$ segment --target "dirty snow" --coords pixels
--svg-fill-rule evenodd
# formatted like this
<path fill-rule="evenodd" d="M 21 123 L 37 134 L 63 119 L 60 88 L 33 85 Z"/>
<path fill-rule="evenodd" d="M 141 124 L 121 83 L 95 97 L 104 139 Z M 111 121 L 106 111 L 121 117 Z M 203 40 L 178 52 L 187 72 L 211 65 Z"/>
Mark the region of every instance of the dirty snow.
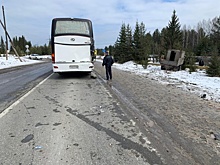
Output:
<path fill-rule="evenodd" d="M 211 100 L 218 102 L 220 102 L 220 77 L 211 77 L 207 76 L 205 70 L 197 70 L 197 71 L 190 74 L 188 69 L 174 72 L 175 71 L 169 71 L 161 70 L 159 66 L 152 65 L 148 65 L 147 69 L 145 69 L 140 65 L 136 65 L 134 62 L 130 61 L 123 64 L 113 64 L 114 67 L 123 70 L 127 71 L 150 78 L 157 81 L 162 84 L 167 85 L 172 85 L 182 89 L 186 91 L 194 93 L 200 97 L 204 95 L 206 95 L 204 99 Z"/>

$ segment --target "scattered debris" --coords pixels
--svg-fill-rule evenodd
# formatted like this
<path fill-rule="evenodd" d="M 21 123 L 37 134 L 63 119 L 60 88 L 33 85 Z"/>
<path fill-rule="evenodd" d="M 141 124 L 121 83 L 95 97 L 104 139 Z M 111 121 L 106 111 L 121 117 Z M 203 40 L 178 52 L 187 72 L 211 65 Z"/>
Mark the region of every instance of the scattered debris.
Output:
<path fill-rule="evenodd" d="M 53 126 L 57 126 L 63 124 L 61 123 L 54 123 Z"/>
<path fill-rule="evenodd" d="M 214 139 L 215 140 L 220 140 L 220 134 L 217 134 L 213 132 L 210 132 L 210 137 Z"/>
<path fill-rule="evenodd" d="M 79 144 L 77 143 L 72 144 L 75 146 L 79 146 Z"/>
<path fill-rule="evenodd" d="M 96 79 L 97 77 L 92 71 L 91 74 L 91 78 Z"/>
<path fill-rule="evenodd" d="M 206 94 L 204 94 L 200 97 L 202 98 L 206 98 Z"/>
<path fill-rule="evenodd" d="M 35 148 L 35 150 L 42 149 L 44 147 L 40 146 L 35 146 L 34 150 Z"/>
<path fill-rule="evenodd" d="M 47 125 L 49 125 L 49 123 L 44 124 L 40 123 L 38 123 L 34 126 L 37 127 Z"/>
<path fill-rule="evenodd" d="M 148 123 L 147 121 L 147 125 L 150 127 L 153 127 L 154 126 L 154 122 L 153 121 L 149 121 Z"/>
<path fill-rule="evenodd" d="M 31 134 L 27 136 L 22 140 L 21 141 L 22 143 L 26 143 L 30 141 L 35 137 L 33 136 L 35 135 Z"/>
<path fill-rule="evenodd" d="M 135 126 L 136 125 L 136 121 L 135 123 L 132 119 L 130 121 L 133 126 Z"/>

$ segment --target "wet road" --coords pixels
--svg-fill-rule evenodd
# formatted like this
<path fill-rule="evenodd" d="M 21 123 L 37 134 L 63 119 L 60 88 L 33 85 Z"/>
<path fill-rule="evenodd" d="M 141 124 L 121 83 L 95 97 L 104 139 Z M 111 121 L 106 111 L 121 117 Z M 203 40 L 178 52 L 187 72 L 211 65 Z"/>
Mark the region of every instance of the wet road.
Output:
<path fill-rule="evenodd" d="M 119 101 L 113 97 L 111 93 L 101 79 L 91 79 L 89 75 L 71 75 L 62 77 L 57 74 L 53 74 L 47 79 L 18 101 L 7 109 L 0 119 L 0 131 L 1 137 L 0 142 L 1 146 L 0 155 L 0 164 L 8 165 L 14 164 L 27 165 L 25 164 L 42 165 L 42 164 L 49 165 L 72 164 L 80 165 L 93 164 L 100 164 L 104 165 L 115 164 L 120 164 L 124 165 L 131 164 L 162 164 L 160 157 L 145 136 L 141 133 L 139 129 L 135 127 L 135 123 L 126 116 Z"/>
<path fill-rule="evenodd" d="M 196 97 L 185 94 L 173 88 L 165 88 L 161 87 L 153 81 L 124 71 L 117 70 L 113 68 L 113 82 L 110 84 L 105 81 L 105 73 L 104 69 L 98 61 L 95 64 L 97 79 L 91 79 L 89 75 L 73 74 L 62 76 L 57 74 L 53 74 L 34 88 L 22 98 L 5 110 L 0 116 L 0 165 L 7 165 L 15 164 L 24 165 L 28 164 L 39 165 L 57 165 L 64 164 L 85 165 L 89 164 L 100 165 L 132 165 L 137 164 L 154 165 L 158 164 L 177 165 L 218 165 L 220 159 L 216 151 L 211 147 L 215 142 L 211 143 L 211 139 L 205 138 L 210 143 L 204 143 L 204 138 L 200 138 L 199 132 L 194 131 L 190 134 L 191 129 L 197 130 L 200 126 L 204 128 L 203 132 L 212 126 L 210 122 L 200 122 L 200 124 L 194 125 L 186 122 L 190 117 L 198 123 L 201 117 L 198 115 L 194 118 L 185 114 L 180 114 L 182 120 L 179 120 L 179 110 L 183 111 L 178 105 L 184 106 L 184 113 L 191 114 L 190 100 L 194 99 L 194 103 L 200 103 Z M 207 108 L 206 104 L 202 105 L 194 106 L 193 112 L 196 112 L 200 109 Z M 214 112 L 216 109 L 209 107 L 209 113 Z M 220 124 L 216 122 L 216 128 Z M 180 99 L 184 103 L 179 102 Z"/>
<path fill-rule="evenodd" d="M 0 70 L 0 93 L 1 91 L 0 98 L 0 112 L 1 112 L 19 97 L 35 86 L 37 84 L 44 78 L 50 74 L 52 73 L 52 67 L 51 62 L 46 62 L 44 63 L 32 65 L 22 66 L 6 69 L 4 69 Z M 38 81 L 33 81 L 36 80 Z"/>

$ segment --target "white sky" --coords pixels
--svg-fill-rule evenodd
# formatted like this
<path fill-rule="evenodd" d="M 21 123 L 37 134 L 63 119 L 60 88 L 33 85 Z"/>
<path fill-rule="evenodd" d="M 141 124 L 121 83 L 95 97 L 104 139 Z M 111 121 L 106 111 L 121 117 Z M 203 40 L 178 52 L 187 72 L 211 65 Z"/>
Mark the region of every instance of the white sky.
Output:
<path fill-rule="evenodd" d="M 13 0 L 0 0 L 0 4 L 4 5 L 8 31 L 11 36 L 12 37 L 24 35 L 26 39 L 34 45 L 43 45 L 49 41 L 50 36 L 51 20 L 55 17 L 69 17 L 88 18 L 93 22 L 96 48 L 104 48 L 104 46 L 114 45 L 119 33 L 122 23 L 129 24 L 134 29 L 136 21 L 144 23 L 147 31 L 153 32 L 157 28 L 160 30 L 168 25 L 168 23 L 171 18 L 174 8 L 182 26 L 183 25 L 194 27 L 201 21 L 211 19 L 220 16 L 219 10 L 220 2 L 219 0 L 64 0 L 48 0 L 44 1 L 40 0 L 21 0 L 17 1 Z M 4 36 L 3 28 L 0 28 L 0 36 Z M 2 21 L 2 11 L 0 17 Z"/>
<path fill-rule="evenodd" d="M 169 71 L 167 72 L 163 70 L 160 69 L 160 66 L 157 66 L 149 65 L 147 69 L 142 69 L 144 68 L 140 65 L 135 65 L 132 61 L 121 64 L 114 63 L 113 66 L 119 69 L 131 72 L 135 74 L 141 75 L 145 77 L 147 77 L 156 81 L 164 85 L 172 85 L 177 87 L 188 92 L 191 92 L 195 94 L 200 98 L 203 94 L 207 94 L 205 99 L 210 100 L 212 100 L 220 103 L 220 77 L 208 77 L 205 72 L 204 70 L 199 71 L 191 73 L 190 75 L 188 71 L 181 71 L 173 72 Z M 23 65 L 39 62 L 41 61 L 37 60 L 30 60 L 26 57 L 22 57 L 23 62 L 21 62 L 13 57 L 11 57 L 6 62 L 5 57 L 0 57 L 0 69 L 6 68 L 14 66 Z M 49 56 L 43 56 L 46 58 Z"/>

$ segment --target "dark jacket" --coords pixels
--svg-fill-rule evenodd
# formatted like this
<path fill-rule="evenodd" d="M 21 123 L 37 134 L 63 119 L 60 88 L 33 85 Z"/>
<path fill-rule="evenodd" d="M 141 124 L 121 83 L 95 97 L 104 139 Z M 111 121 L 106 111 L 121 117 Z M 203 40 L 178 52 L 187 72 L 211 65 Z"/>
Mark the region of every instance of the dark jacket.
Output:
<path fill-rule="evenodd" d="M 107 66 L 111 66 L 114 62 L 113 58 L 109 55 L 106 55 L 103 60 L 102 66 L 105 66 L 103 65 Z"/>

